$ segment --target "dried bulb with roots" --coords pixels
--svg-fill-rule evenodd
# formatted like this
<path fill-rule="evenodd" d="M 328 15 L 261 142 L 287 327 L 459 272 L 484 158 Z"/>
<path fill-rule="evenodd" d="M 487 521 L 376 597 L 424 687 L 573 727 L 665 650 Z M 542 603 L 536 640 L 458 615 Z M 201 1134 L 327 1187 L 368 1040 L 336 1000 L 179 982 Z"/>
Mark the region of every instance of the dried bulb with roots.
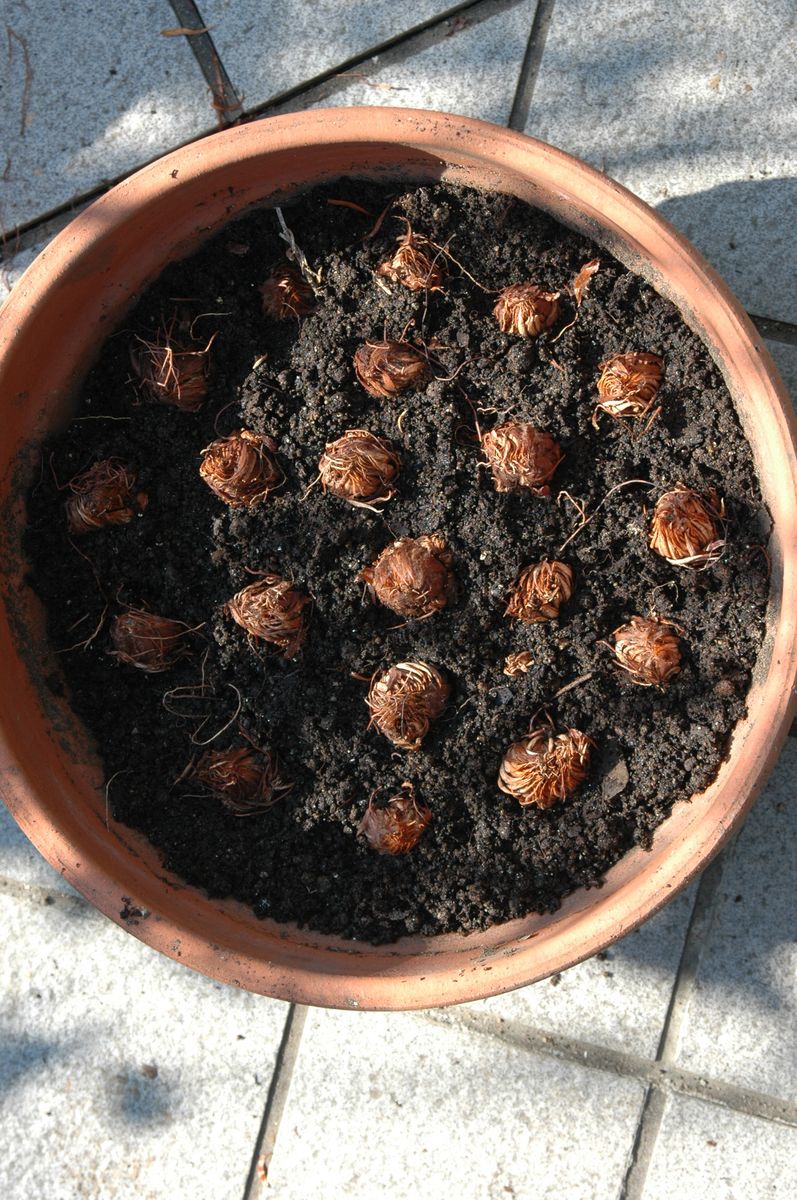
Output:
<path fill-rule="evenodd" d="M 453 595 L 454 581 L 452 571 L 453 557 L 441 535 L 435 534 L 412 538 L 400 538 L 384 549 L 372 566 L 363 569 L 357 577 L 368 586 L 371 593 L 379 602 L 398 614 L 408 618 L 424 618 L 445 607 Z"/>
<path fill-rule="evenodd" d="M 214 493 L 231 508 L 250 507 L 262 501 L 285 480 L 274 456 L 275 443 L 267 436 L 243 429 L 233 432 L 227 437 L 215 440 L 203 450 L 199 471 L 201 477 Z"/>
<path fill-rule="evenodd" d="M 571 598 L 573 590 L 573 571 L 566 563 L 544 560 L 527 567 L 520 573 L 511 590 L 505 616 L 530 624 L 558 618 L 560 606 Z"/>
<path fill-rule="evenodd" d="M 327 444 L 319 463 L 319 472 L 322 489 L 356 506 L 386 502 L 395 494 L 394 482 L 401 468 L 401 460 L 389 442 L 363 429 L 350 429 L 333 442 Z"/>
<path fill-rule="evenodd" d="M 358 381 L 370 395 L 384 399 L 390 399 L 407 390 L 423 391 L 431 377 L 431 371 L 425 355 L 408 341 L 384 340 L 376 342 L 366 342 L 357 349 L 354 356 L 354 369 Z"/>
<path fill-rule="evenodd" d="M 547 485 L 563 457 L 561 447 L 551 434 L 539 431 L 527 422 L 506 422 L 481 436 L 481 445 L 490 466 L 496 490 L 500 492 L 527 490 L 539 496 L 548 496 L 551 490 Z"/>
<path fill-rule="evenodd" d="M 640 418 L 645 416 L 651 408 L 659 389 L 663 375 L 664 361 L 660 355 L 644 352 L 629 352 L 614 355 L 600 365 L 601 372 L 597 384 L 599 398 L 595 411 L 603 411 L 614 417 Z"/>
<path fill-rule="evenodd" d="M 371 795 L 366 811 L 358 827 L 358 832 L 364 836 L 371 848 L 379 853 L 395 855 L 406 853 L 414 847 L 431 821 L 432 814 L 429 808 L 417 802 L 413 785 L 409 781 L 402 783 L 400 791 L 389 798 L 385 805 L 374 805 L 375 792 Z"/>
<path fill-rule="evenodd" d="M 613 650 L 617 662 L 635 684 L 663 688 L 681 669 L 680 639 L 673 624 L 657 616 L 646 618 L 634 615 L 629 623 L 616 629 L 612 635 L 615 641 Z"/>
<path fill-rule="evenodd" d="M 225 606 L 225 611 L 252 637 L 264 640 L 282 649 L 284 658 L 289 659 L 296 655 L 304 642 L 307 632 L 305 607 L 311 603 L 310 597 L 296 589 L 291 583 L 275 575 L 267 575 L 241 589 Z"/>
<path fill-rule="evenodd" d="M 164 617 L 144 610 L 131 608 L 115 617 L 110 628 L 110 635 L 113 648 L 111 655 L 120 661 L 148 673 L 156 673 L 168 670 L 190 652 L 186 639 L 191 630 L 184 622 Z"/>
<path fill-rule="evenodd" d="M 276 761 L 270 752 L 257 749 L 253 745 L 221 751 L 206 751 L 195 765 L 192 774 L 204 787 L 219 797 L 223 805 L 236 816 L 251 816 L 264 811 L 276 803 L 291 786 L 280 779 Z"/>
<path fill-rule="evenodd" d="M 574 728 L 556 734 L 552 725 L 546 722 L 532 727 L 528 735 L 508 747 L 501 764 L 497 786 L 501 791 L 512 796 L 523 806 L 534 805 L 541 809 L 548 809 L 558 800 L 564 800 L 584 781 L 588 773 L 591 739 Z"/>
<path fill-rule="evenodd" d="M 109 458 L 94 463 L 91 467 L 75 476 L 68 485 L 72 494 L 67 498 L 65 506 L 68 529 L 72 534 L 83 534 L 108 525 L 129 523 L 135 515 L 132 505 L 132 492 L 136 482 L 136 475 L 117 458 Z M 146 503 L 146 497 L 142 492 L 137 499 L 139 506 L 143 507 Z"/>
<path fill-rule="evenodd" d="M 439 253 L 427 237 L 415 233 L 408 222 L 407 230 L 398 240 L 398 245 L 392 256 L 377 267 L 377 274 L 412 291 L 442 291 L 443 272 L 438 264 Z"/>
<path fill-rule="evenodd" d="M 141 382 L 155 400 L 171 405 L 187 413 L 198 412 L 206 399 L 208 388 L 209 354 L 215 334 L 202 349 L 190 339 L 175 339 L 170 329 L 161 331 L 153 343 L 138 337 L 130 346 L 130 357 L 133 368 Z"/>
<path fill-rule="evenodd" d="M 414 751 L 419 749 L 432 721 L 440 714 L 450 693 L 449 685 L 440 671 L 426 662 L 400 662 L 372 678 L 366 702 L 371 715 L 370 722 L 398 748 Z"/>
<path fill-rule="evenodd" d="M 535 337 L 552 326 L 559 314 L 559 293 L 549 292 L 529 282 L 510 285 L 501 291 L 494 308 L 494 315 L 502 332 L 515 334 L 524 337 Z"/>
<path fill-rule="evenodd" d="M 654 551 L 673 565 L 694 568 L 709 566 L 718 560 L 725 543 L 720 533 L 724 520 L 724 505 L 713 489 L 704 496 L 690 488 L 678 483 L 674 489 L 663 494 L 656 503 L 651 522 L 649 544 Z"/>
<path fill-rule="evenodd" d="M 314 306 L 314 295 L 311 287 L 298 270 L 288 264 L 281 264 L 273 268 L 269 276 L 261 286 L 262 309 L 265 314 L 282 321 L 303 316 L 311 312 Z"/>

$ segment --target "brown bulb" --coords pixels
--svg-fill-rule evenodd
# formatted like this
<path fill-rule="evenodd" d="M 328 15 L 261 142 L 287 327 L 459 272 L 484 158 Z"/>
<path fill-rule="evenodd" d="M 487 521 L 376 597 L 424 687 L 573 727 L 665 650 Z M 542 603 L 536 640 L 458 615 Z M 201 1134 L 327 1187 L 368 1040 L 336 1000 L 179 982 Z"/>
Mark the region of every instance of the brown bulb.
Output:
<path fill-rule="evenodd" d="M 718 560 L 725 543 L 721 536 L 721 527 L 724 517 L 724 505 L 713 490 L 705 496 L 679 483 L 674 489 L 662 495 L 655 504 L 650 531 L 650 548 L 673 565 L 696 568 L 709 565 Z"/>
<path fill-rule="evenodd" d="M 83 534 L 105 526 L 131 522 L 135 514 L 132 505 L 132 491 L 136 482 L 136 475 L 119 460 L 114 457 L 97 462 L 91 467 L 74 477 L 68 484 L 72 495 L 67 498 L 65 506 L 69 531 L 74 534 Z M 147 503 L 143 493 L 137 498 L 140 506 Z"/>
<path fill-rule="evenodd" d="M 178 661 L 191 652 L 185 642 L 190 629 L 184 622 L 164 617 L 139 609 L 130 609 L 116 616 L 110 627 L 110 634 L 113 647 L 112 655 L 121 662 L 149 673 L 156 673 L 168 670 Z"/>
<path fill-rule="evenodd" d="M 663 376 L 664 360 L 660 355 L 643 352 L 631 352 L 614 355 L 600 365 L 601 372 L 597 385 L 599 399 L 596 409 L 615 417 L 642 418 L 648 413 L 656 397 Z"/>
<path fill-rule="evenodd" d="M 617 661 L 635 684 L 664 688 L 673 676 L 680 672 L 681 666 L 680 639 L 674 631 L 673 624 L 658 617 L 644 618 L 634 615 L 629 623 L 616 629 L 612 635 L 615 640 L 614 653 Z"/>
<path fill-rule="evenodd" d="M 491 469 L 496 490 L 502 492 L 528 490 L 537 495 L 546 496 L 550 494 L 550 489 L 547 485 L 563 457 L 561 447 L 551 434 L 539 431 L 527 422 L 507 422 L 482 435 L 481 444 Z"/>
<path fill-rule="evenodd" d="M 509 285 L 501 291 L 494 308 L 494 315 L 502 332 L 514 334 L 525 337 L 536 337 L 554 323 L 559 313 L 559 293 L 553 293 L 543 290 L 531 282 Z"/>
<path fill-rule="evenodd" d="M 498 785 L 501 791 L 514 797 L 523 806 L 534 805 L 542 809 L 550 808 L 557 800 L 564 800 L 584 781 L 588 773 L 591 739 L 574 728 L 557 734 L 551 725 L 545 723 L 531 729 L 528 735 L 508 748 L 501 764 Z"/>
<path fill-rule="evenodd" d="M 130 349 L 131 363 L 140 380 L 155 400 L 171 405 L 185 412 L 194 413 L 201 408 L 207 396 L 210 346 L 213 339 L 201 348 L 187 341 L 176 341 L 168 331 L 161 331 L 156 341 L 150 342 L 137 337 Z"/>
<path fill-rule="evenodd" d="M 512 677 L 522 674 L 526 674 L 533 662 L 533 657 L 530 651 L 521 651 L 511 653 L 506 656 L 503 671 L 505 675 Z"/>
<path fill-rule="evenodd" d="M 362 570 L 357 578 L 366 583 L 373 596 L 381 603 L 400 615 L 409 618 L 423 618 L 445 607 L 453 595 L 454 583 L 452 568 L 453 558 L 442 535 L 436 534 L 412 538 L 402 538 L 389 545 L 379 556 L 373 565 Z"/>
<path fill-rule="evenodd" d="M 407 390 L 423 391 L 431 377 L 431 371 L 427 360 L 422 352 L 406 341 L 385 340 L 377 342 L 367 342 L 358 348 L 354 357 L 354 368 L 357 379 L 366 391 L 372 396 L 389 399 Z"/>
<path fill-rule="evenodd" d="M 287 659 L 296 656 L 304 641 L 307 633 L 307 623 L 304 608 L 311 603 L 310 597 L 299 591 L 289 582 L 275 575 L 267 575 L 240 590 L 225 606 L 227 613 L 254 638 L 262 639 L 284 650 L 283 657 Z"/>
<path fill-rule="evenodd" d="M 364 836 L 372 849 L 379 853 L 395 855 L 406 853 L 416 845 L 432 818 L 431 809 L 417 803 L 413 786 L 409 781 L 401 784 L 401 791 L 391 797 L 384 806 L 375 806 L 372 794 L 365 814 L 357 830 Z"/>
<path fill-rule="evenodd" d="M 324 490 L 355 505 L 362 502 L 370 504 L 386 502 L 395 494 L 394 482 L 401 468 L 401 460 L 388 441 L 362 429 L 351 429 L 326 446 L 319 463 L 320 480 Z"/>
<path fill-rule="evenodd" d="M 433 720 L 440 714 L 450 693 L 450 689 L 443 675 L 435 668 L 424 662 L 405 662 L 396 664 L 372 679 L 366 703 L 371 713 L 371 723 L 397 746 L 407 750 L 418 750 Z"/>
<path fill-rule="evenodd" d="M 512 588 L 505 615 L 529 624 L 555 619 L 559 614 L 560 606 L 571 598 L 573 590 L 573 571 L 566 563 L 544 560 L 524 568 Z"/>
<path fill-rule="evenodd" d="M 203 458 L 199 468 L 200 476 L 216 495 L 231 508 L 251 507 L 263 500 L 284 481 L 284 477 L 274 457 L 275 444 L 271 438 L 248 430 L 239 430 L 213 442 L 202 451 Z"/>
<path fill-rule="evenodd" d="M 405 287 L 411 291 L 440 291 L 443 275 L 438 262 L 439 254 L 429 239 L 422 235 L 416 234 L 408 224 L 407 232 L 398 240 L 397 248 L 391 258 L 381 263 L 377 269 L 377 274 Z"/>
<path fill-rule="evenodd" d="M 237 816 L 250 816 L 264 811 L 277 802 L 285 791 L 291 787 L 279 779 L 276 761 L 270 753 L 249 746 L 221 751 L 206 751 L 195 766 L 192 774 L 207 789 L 218 796 L 224 806 Z"/>
<path fill-rule="evenodd" d="M 263 313 L 279 320 L 287 320 L 306 315 L 314 308 L 314 295 L 310 285 L 297 270 L 287 264 L 280 264 L 274 268 L 269 276 L 260 288 Z"/>

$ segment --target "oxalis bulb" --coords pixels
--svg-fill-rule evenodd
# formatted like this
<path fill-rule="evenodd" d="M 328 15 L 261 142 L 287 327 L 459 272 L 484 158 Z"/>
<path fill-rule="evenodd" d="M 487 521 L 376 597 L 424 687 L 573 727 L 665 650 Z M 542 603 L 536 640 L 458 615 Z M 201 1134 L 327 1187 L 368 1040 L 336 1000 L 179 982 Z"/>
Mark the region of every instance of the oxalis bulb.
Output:
<path fill-rule="evenodd" d="M 289 582 L 275 575 L 267 575 L 240 590 L 225 606 L 226 612 L 252 637 L 264 640 L 281 648 L 285 659 L 294 657 L 302 646 L 307 632 L 305 608 L 311 603 L 310 597 L 299 591 Z"/>
<path fill-rule="evenodd" d="M 431 821 L 432 814 L 429 808 L 417 802 L 413 785 L 408 781 L 402 784 L 399 792 L 391 796 L 384 805 L 375 805 L 374 800 L 376 792 L 372 794 L 365 813 L 358 827 L 358 832 L 363 835 L 372 849 L 379 853 L 395 855 L 406 853 L 414 847 Z"/>
<path fill-rule="evenodd" d="M 225 807 L 236 816 L 250 816 L 264 811 L 276 803 L 291 786 L 280 779 L 275 757 L 269 752 L 259 750 L 251 746 L 219 751 L 206 751 L 198 761 L 192 773 L 199 783 L 217 796 Z"/>
<path fill-rule="evenodd" d="M 680 639 L 673 624 L 657 616 L 646 618 L 634 615 L 629 622 L 614 631 L 614 654 L 617 662 L 636 685 L 663 687 L 681 670 Z"/>
<path fill-rule="evenodd" d="M 501 291 L 494 308 L 494 315 L 502 332 L 515 334 L 524 337 L 535 337 L 552 326 L 559 314 L 559 293 L 549 292 L 530 282 L 509 285 Z"/>
<path fill-rule="evenodd" d="M 443 274 L 438 261 L 440 255 L 428 238 L 414 232 L 409 224 L 406 233 L 399 238 L 397 248 L 391 258 L 381 263 L 377 269 L 377 274 L 412 291 L 441 291 Z"/>
<path fill-rule="evenodd" d="M 389 442 L 363 429 L 352 429 L 346 431 L 341 437 L 327 445 L 319 462 L 319 475 L 323 489 L 355 506 L 370 505 L 387 502 L 395 493 L 394 482 L 401 468 L 401 460 Z"/>
<path fill-rule="evenodd" d="M 426 662 L 400 662 L 372 678 L 367 700 L 371 718 L 370 722 L 395 745 L 406 750 L 418 750 L 432 722 L 441 712 L 450 693 L 450 688 L 441 672 Z"/>
<path fill-rule="evenodd" d="M 724 504 L 713 490 L 704 495 L 679 483 L 674 489 L 662 495 L 656 503 L 651 522 L 649 545 L 654 551 L 673 565 L 694 568 L 707 567 L 719 559 L 725 543 L 720 531 L 724 521 Z"/>
<path fill-rule="evenodd" d="M 555 619 L 559 614 L 560 606 L 571 598 L 573 590 L 573 571 L 566 563 L 544 560 L 524 568 L 512 588 L 505 615 L 529 624 Z"/>
<path fill-rule="evenodd" d="M 121 662 L 149 673 L 166 671 L 191 652 L 185 641 L 191 630 L 184 622 L 155 614 L 144 610 L 131 608 L 115 617 L 110 628 L 110 635 L 113 646 L 112 655 Z"/>
<path fill-rule="evenodd" d="M 378 398 L 389 399 L 407 390 L 423 391 L 432 376 L 428 361 L 421 351 L 406 341 L 384 340 L 376 342 L 367 342 L 358 348 L 354 357 L 354 368 L 357 379 L 369 394 Z"/>
<path fill-rule="evenodd" d="M 373 565 L 362 570 L 358 577 L 378 601 L 400 615 L 409 618 L 424 618 L 445 607 L 453 595 L 454 581 L 452 570 L 453 557 L 441 535 L 435 534 L 412 538 L 401 538 L 389 545 L 379 556 Z"/>
<path fill-rule="evenodd" d="M 67 523 L 70 533 L 83 534 L 105 526 L 131 522 L 135 514 L 132 504 L 132 492 L 136 482 L 136 474 L 114 457 L 97 462 L 71 480 L 69 486 L 71 493 L 65 504 Z M 142 492 L 137 498 L 140 508 L 146 505 L 146 497 Z"/>
<path fill-rule="evenodd" d="M 263 313 L 279 320 L 287 320 L 306 315 L 314 308 L 314 294 L 310 285 L 297 270 L 288 264 L 280 264 L 274 268 L 260 288 Z"/>
<path fill-rule="evenodd" d="M 603 411 L 614 417 L 640 418 L 645 416 L 651 408 L 659 389 L 663 375 L 664 361 L 660 355 L 644 352 L 629 352 L 614 355 L 601 364 L 597 388 L 599 396 L 596 411 Z"/>
<path fill-rule="evenodd" d="M 200 476 L 216 495 L 231 508 L 250 507 L 262 501 L 282 484 L 284 477 L 274 457 L 275 444 L 271 438 L 248 430 L 238 430 L 224 438 L 216 440 L 202 451 L 202 459 L 199 469 Z"/>
<path fill-rule="evenodd" d="M 591 739 L 575 728 L 557 733 L 549 723 L 541 723 L 531 729 L 527 736 L 511 745 L 505 753 L 499 772 L 498 786 L 501 791 L 514 797 L 523 806 L 534 805 L 542 809 L 550 808 L 557 800 L 564 800 L 586 779 L 589 766 L 590 747 L 594 745 Z"/>
<path fill-rule="evenodd" d="M 551 434 L 539 431 L 527 422 L 506 422 L 481 436 L 481 445 L 490 466 L 496 490 L 500 492 L 527 490 L 539 496 L 548 496 L 551 490 L 547 485 L 563 457 L 561 447 Z"/>
<path fill-rule="evenodd" d="M 527 673 L 533 662 L 533 655 L 528 651 L 520 651 L 511 653 L 506 656 L 503 669 L 504 674 L 511 677 Z"/>
<path fill-rule="evenodd" d="M 189 413 L 197 412 L 202 406 L 207 395 L 208 386 L 209 354 L 213 336 L 203 348 L 188 340 L 175 340 L 169 331 L 162 331 L 153 343 L 137 337 L 130 347 L 131 363 L 140 380 L 153 398 Z"/>

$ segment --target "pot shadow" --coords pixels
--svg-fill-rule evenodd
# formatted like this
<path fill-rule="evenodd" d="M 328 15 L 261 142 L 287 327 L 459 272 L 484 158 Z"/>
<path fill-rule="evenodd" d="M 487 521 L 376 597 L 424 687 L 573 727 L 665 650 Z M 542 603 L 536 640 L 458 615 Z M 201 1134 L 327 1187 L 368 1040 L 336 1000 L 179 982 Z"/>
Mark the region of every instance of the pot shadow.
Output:
<path fill-rule="evenodd" d="M 156 1064 L 149 1063 L 139 1066 L 129 1065 L 110 1076 L 106 1095 L 107 1111 L 111 1119 L 115 1117 L 128 1125 L 140 1128 L 156 1128 L 170 1123 L 174 1120 L 175 1095 L 172 1084 L 160 1077 Z"/>

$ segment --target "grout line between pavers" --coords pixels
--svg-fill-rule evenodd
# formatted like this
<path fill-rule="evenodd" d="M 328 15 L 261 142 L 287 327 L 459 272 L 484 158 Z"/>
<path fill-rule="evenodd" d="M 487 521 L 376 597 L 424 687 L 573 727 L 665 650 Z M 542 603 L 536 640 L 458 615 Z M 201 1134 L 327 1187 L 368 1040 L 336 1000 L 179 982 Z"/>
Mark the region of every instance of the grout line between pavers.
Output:
<path fill-rule="evenodd" d="M 727 862 L 734 847 L 732 842 L 710 865 L 702 875 L 689 922 L 656 1056 L 656 1062 L 672 1077 L 680 1039 L 688 1010 L 696 988 L 700 963 L 716 913 L 719 890 Z M 620 1192 L 619 1200 L 641 1200 L 664 1113 L 664 1098 L 661 1090 L 657 1091 L 655 1083 L 651 1081 L 647 1089 L 640 1114 L 629 1164 Z M 766 1116 L 766 1112 L 751 1112 L 743 1108 L 750 1115 Z"/>
<path fill-rule="evenodd" d="M 213 40 L 194 0 L 168 0 L 181 27 L 202 32 L 186 35 L 186 39 L 211 92 L 213 107 L 217 114 L 219 126 L 224 127 L 233 124 L 241 117 L 243 110 L 243 99 L 233 85 L 217 51 Z"/>
<path fill-rule="evenodd" d="M 291 1082 L 299 1053 L 303 1030 L 308 1011 L 307 1007 L 299 1004 L 290 1004 L 284 1029 L 277 1055 L 261 1122 L 245 1186 L 243 1200 L 264 1200 L 268 1193 L 268 1174 L 279 1128 L 287 1103 Z"/>
<path fill-rule="evenodd" d="M 533 20 L 508 123 L 508 128 L 523 133 L 529 116 L 531 103 L 553 15 L 556 0 L 537 0 Z"/>
<path fill-rule="evenodd" d="M 797 345 L 797 324 L 783 321 L 751 313 L 747 314 L 761 335 L 771 340 L 793 345 Z"/>

